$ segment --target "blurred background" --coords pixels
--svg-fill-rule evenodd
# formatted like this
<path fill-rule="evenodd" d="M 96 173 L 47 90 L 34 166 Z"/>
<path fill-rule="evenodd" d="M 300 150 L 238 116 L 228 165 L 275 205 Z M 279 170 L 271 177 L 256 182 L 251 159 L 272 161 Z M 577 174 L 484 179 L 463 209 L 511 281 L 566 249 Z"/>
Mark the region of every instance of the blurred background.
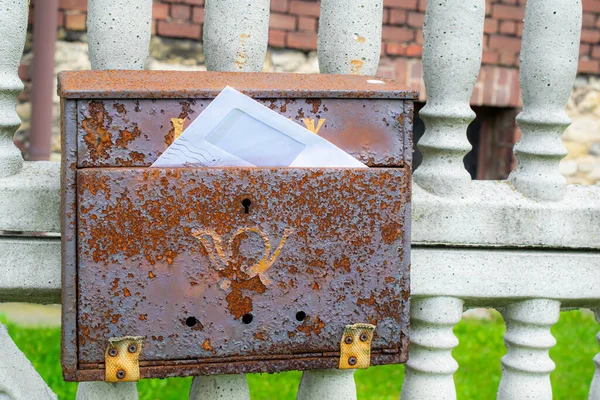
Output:
<path fill-rule="evenodd" d="M 32 0 L 28 39 L 19 74 L 27 87 L 19 99 L 18 111 L 24 122 L 14 139 L 28 160 L 60 160 L 59 108 L 55 85 L 57 71 L 90 69 L 87 51 L 86 18 L 87 0 Z M 521 107 L 518 69 L 525 0 L 487 0 L 483 64 L 471 101 L 478 118 L 470 126 L 468 136 L 474 150 L 465 157 L 465 166 L 474 179 L 505 179 L 516 164 L 511 147 L 521 136 L 514 119 Z M 561 171 L 572 184 L 599 184 L 600 177 L 600 0 L 583 0 L 583 28 L 580 47 L 579 73 L 568 106 L 568 113 L 574 122 L 565 132 L 563 142 L 569 153 L 561 165 Z M 152 39 L 147 69 L 205 70 L 202 40 L 204 13 L 204 0 L 154 0 Z M 319 73 L 316 52 L 320 0 L 271 0 L 269 50 L 264 67 L 264 71 L 311 73 Z M 382 54 L 378 75 L 389 77 L 421 91 L 421 101 L 417 106 L 417 111 L 427 99 L 422 77 L 422 27 L 427 0 L 384 0 Z M 415 117 L 415 139 L 419 139 L 425 129 L 422 121 Z M 417 151 L 415 166 L 421 159 Z"/>

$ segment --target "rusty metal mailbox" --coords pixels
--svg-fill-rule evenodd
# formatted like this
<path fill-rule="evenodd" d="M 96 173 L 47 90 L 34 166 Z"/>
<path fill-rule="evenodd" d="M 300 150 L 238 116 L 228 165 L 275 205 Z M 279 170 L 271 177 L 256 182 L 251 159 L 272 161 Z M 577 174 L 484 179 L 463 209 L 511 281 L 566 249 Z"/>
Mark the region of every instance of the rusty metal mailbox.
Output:
<path fill-rule="evenodd" d="M 63 324 L 62 362 L 65 380 L 131 381 L 139 378 L 334 368 L 354 368 L 407 361 L 408 333 L 412 102 L 417 94 L 389 80 L 351 76 L 316 75 L 107 71 L 67 72 L 58 77 L 63 113 Z M 316 168 L 148 168 L 171 143 L 227 84 L 322 136 L 368 165 L 368 169 Z M 358 358 L 353 352 L 355 345 L 365 347 Z"/>

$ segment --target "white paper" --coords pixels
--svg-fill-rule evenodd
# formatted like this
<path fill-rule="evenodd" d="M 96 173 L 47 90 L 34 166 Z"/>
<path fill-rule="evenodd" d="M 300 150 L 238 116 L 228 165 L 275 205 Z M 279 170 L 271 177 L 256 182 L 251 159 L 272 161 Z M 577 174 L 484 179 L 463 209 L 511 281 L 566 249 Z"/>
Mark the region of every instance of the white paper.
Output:
<path fill-rule="evenodd" d="M 211 167 L 227 166 L 288 167 L 367 167 L 331 143 L 292 121 L 230 87 L 226 87 L 211 103 L 154 163 L 152 167 L 198 166 Z"/>

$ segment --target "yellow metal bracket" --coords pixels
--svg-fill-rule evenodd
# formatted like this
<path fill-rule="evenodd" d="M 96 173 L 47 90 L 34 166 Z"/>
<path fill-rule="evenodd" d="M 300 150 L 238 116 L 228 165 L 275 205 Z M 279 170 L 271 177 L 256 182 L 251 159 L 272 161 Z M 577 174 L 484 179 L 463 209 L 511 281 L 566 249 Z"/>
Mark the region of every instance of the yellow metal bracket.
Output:
<path fill-rule="evenodd" d="M 105 382 L 136 382 L 140 380 L 139 362 L 139 358 L 142 347 L 142 341 L 143 337 L 139 337 L 127 336 L 129 337 L 113 338 L 108 339 L 109 344 L 105 352 Z"/>
<path fill-rule="evenodd" d="M 345 326 L 344 332 L 340 344 L 340 352 L 339 369 L 367 369 L 370 365 L 371 345 L 374 331 L 376 327 L 370 324 L 358 323 L 360 324 L 349 325 Z"/>

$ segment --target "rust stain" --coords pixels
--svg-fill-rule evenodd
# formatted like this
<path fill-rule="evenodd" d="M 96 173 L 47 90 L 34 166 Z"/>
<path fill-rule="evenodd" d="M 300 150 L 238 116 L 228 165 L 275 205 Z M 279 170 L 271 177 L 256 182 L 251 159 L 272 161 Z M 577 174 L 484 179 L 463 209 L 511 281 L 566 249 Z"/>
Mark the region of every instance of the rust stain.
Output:
<path fill-rule="evenodd" d="M 391 223 L 384 226 L 381 233 L 384 243 L 388 245 L 394 243 L 398 239 L 402 232 L 402 226 L 397 223 Z"/>
<path fill-rule="evenodd" d="M 306 103 L 312 106 L 312 108 L 311 112 L 316 115 L 319 113 L 322 102 L 322 100 L 320 99 L 306 99 Z"/>
<path fill-rule="evenodd" d="M 325 327 L 325 323 L 317 316 L 311 324 L 310 319 L 310 315 L 304 321 L 302 325 L 298 326 L 297 329 L 299 332 L 303 333 L 308 336 L 311 336 L 311 334 L 319 335 Z"/>
<path fill-rule="evenodd" d="M 251 313 L 253 309 L 252 299 L 249 297 L 244 295 L 244 291 L 249 291 L 261 294 L 265 293 L 267 287 L 260 280 L 258 276 L 249 279 L 245 279 L 240 276 L 234 280 L 230 280 L 230 292 L 226 297 L 229 312 L 233 315 L 236 320 L 247 314 Z M 234 277 L 233 271 L 228 276 Z"/>
<path fill-rule="evenodd" d="M 352 60 L 350 61 L 351 67 L 350 73 L 353 75 L 360 75 L 361 71 L 364 66 L 364 61 L 360 60 Z"/>
<path fill-rule="evenodd" d="M 336 259 L 334 263 L 334 268 L 339 269 L 339 268 L 343 268 L 349 274 L 351 270 L 350 265 L 350 260 L 346 255 L 342 255 L 341 259 Z"/>
<path fill-rule="evenodd" d="M 250 34 L 241 34 L 239 35 L 240 39 L 240 47 L 237 53 L 237 57 L 234 61 L 238 70 L 243 71 L 246 64 L 249 58 L 247 54 L 246 44 L 246 40 L 250 38 Z"/>
<path fill-rule="evenodd" d="M 131 131 L 127 129 L 122 130 L 120 133 L 120 137 L 117 139 L 116 144 L 119 147 L 123 148 L 127 148 L 131 142 L 132 142 L 138 137 L 142 134 L 138 126 L 134 126 L 134 127 Z"/>
<path fill-rule="evenodd" d="M 114 105 L 113 103 L 113 108 L 118 112 L 116 113 L 123 115 L 124 117 L 127 113 L 126 109 L 124 104 L 119 103 L 115 103 Z"/>
<path fill-rule="evenodd" d="M 366 41 L 366 39 L 364 37 L 357 34 L 355 34 L 354 37 L 355 41 L 359 42 L 360 43 L 365 43 Z"/>
<path fill-rule="evenodd" d="M 202 347 L 205 351 L 209 351 L 214 354 L 216 354 L 216 352 L 211 345 L 210 339 L 206 339 L 202 345 Z"/>
<path fill-rule="evenodd" d="M 90 116 L 84 119 L 81 124 L 82 128 L 86 133 L 83 138 L 87 145 L 90 157 L 94 161 L 101 159 L 106 159 L 110 157 L 109 150 L 113 145 L 112 136 L 110 129 L 112 122 L 112 118 L 106 110 L 103 101 L 92 101 L 88 103 L 88 112 Z"/>
<path fill-rule="evenodd" d="M 130 158 L 131 158 L 133 162 L 141 163 L 145 161 L 145 155 L 142 153 L 134 151 L 130 151 Z"/>

